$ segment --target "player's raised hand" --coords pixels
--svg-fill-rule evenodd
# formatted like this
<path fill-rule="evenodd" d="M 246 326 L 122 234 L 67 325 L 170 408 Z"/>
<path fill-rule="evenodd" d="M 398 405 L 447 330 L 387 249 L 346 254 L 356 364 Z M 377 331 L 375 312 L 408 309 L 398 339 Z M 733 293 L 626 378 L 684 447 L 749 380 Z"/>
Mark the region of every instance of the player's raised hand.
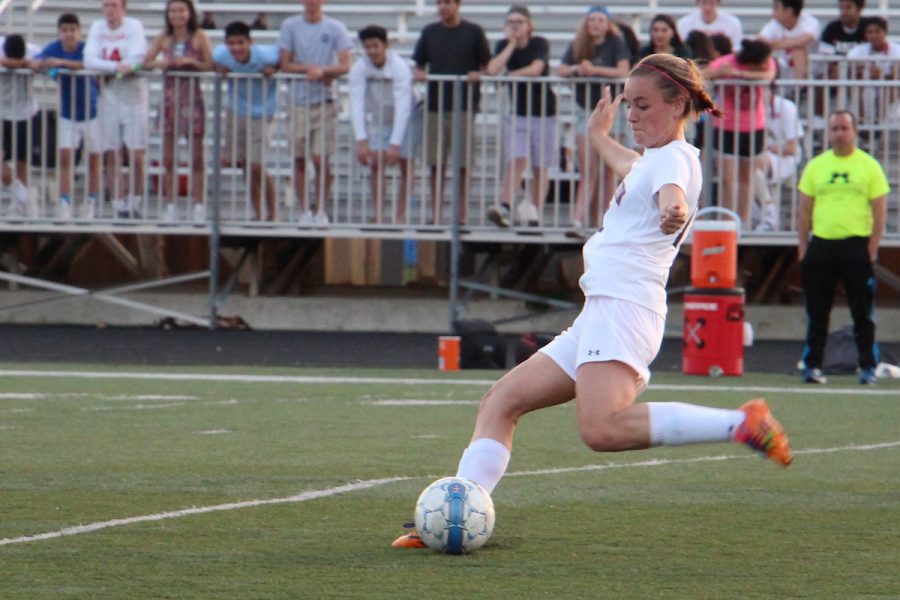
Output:
<path fill-rule="evenodd" d="M 668 235 L 677 232 L 685 225 L 687 216 L 684 204 L 680 202 L 667 206 L 660 214 L 660 228 L 663 233 Z"/>
<path fill-rule="evenodd" d="M 588 128 L 591 136 L 597 135 L 606 136 L 611 130 L 616 112 L 623 98 L 623 94 L 617 95 L 615 99 L 611 99 L 611 94 L 609 86 L 603 86 L 601 99 L 598 102 L 590 116 Z"/>

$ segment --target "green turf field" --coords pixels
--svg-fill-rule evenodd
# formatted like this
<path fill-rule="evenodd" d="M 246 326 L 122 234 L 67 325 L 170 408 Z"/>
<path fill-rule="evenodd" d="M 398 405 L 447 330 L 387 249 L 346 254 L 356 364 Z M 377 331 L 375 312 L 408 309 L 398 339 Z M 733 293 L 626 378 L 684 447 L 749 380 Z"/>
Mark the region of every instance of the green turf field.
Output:
<path fill-rule="evenodd" d="M 593 454 L 579 442 L 571 405 L 523 418 L 508 475 L 494 493 L 498 525 L 489 546 L 470 556 L 455 557 L 389 547 L 425 484 L 452 472 L 469 435 L 478 399 L 496 373 L 475 372 L 219 369 L 111 369 L 94 378 L 79 367 L 0 365 L 0 597 L 4 599 L 289 598 L 896 598 L 900 595 L 900 384 L 894 381 L 863 389 L 850 377 L 825 387 L 799 387 L 793 378 L 759 375 L 711 380 L 662 373 L 641 400 L 673 400 L 729 407 L 763 394 L 788 430 L 797 454 L 794 465 L 785 471 L 734 445 L 704 445 L 611 455 Z M 28 369 L 45 373 L 10 374 Z"/>

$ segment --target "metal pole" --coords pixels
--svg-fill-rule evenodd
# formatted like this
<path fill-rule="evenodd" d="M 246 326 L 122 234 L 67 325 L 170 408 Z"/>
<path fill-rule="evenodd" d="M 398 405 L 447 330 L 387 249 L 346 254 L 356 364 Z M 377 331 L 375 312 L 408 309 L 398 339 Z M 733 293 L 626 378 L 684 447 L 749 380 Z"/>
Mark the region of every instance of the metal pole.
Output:
<path fill-rule="evenodd" d="M 702 139 L 702 144 L 703 148 L 701 165 L 703 181 L 704 183 L 701 190 L 701 207 L 708 207 L 713 205 L 712 199 L 713 179 L 714 174 L 712 160 L 713 153 L 712 142 L 712 119 L 705 115 L 703 120 Z"/>
<path fill-rule="evenodd" d="M 221 138 L 222 88 L 222 75 L 217 73 L 214 80 L 213 125 L 213 151 L 212 155 L 213 167 L 213 177 L 211 193 L 207 200 L 208 206 L 211 210 L 211 232 L 209 244 L 210 256 L 209 311 L 209 328 L 214 331 L 217 321 L 218 301 L 219 252 L 221 227 L 220 222 L 221 160 Z"/>
<path fill-rule="evenodd" d="M 457 318 L 460 312 L 459 301 L 459 264 L 461 253 L 460 228 L 459 222 L 460 196 L 461 189 L 462 145 L 465 141 L 461 134 L 461 130 L 463 126 L 462 117 L 462 82 L 456 78 L 452 83 L 451 160 L 451 212 L 450 269 L 450 298 L 449 331 L 453 331 L 453 323 Z"/>

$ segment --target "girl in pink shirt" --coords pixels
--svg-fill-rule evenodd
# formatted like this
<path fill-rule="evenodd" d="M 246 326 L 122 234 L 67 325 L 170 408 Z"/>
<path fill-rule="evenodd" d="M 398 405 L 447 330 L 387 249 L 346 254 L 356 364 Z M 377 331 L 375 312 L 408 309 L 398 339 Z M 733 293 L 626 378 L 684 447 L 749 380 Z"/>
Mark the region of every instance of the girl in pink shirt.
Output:
<path fill-rule="evenodd" d="M 720 174 L 722 183 L 721 206 L 737 211 L 746 227 L 750 226 L 750 204 L 753 197 L 751 174 L 765 151 L 765 128 L 764 83 L 774 80 L 776 69 L 775 61 L 771 57 L 771 48 L 767 43 L 757 40 L 743 40 L 741 50 L 737 53 L 723 56 L 711 62 L 706 72 L 707 78 L 734 80 L 741 79 L 759 81 L 760 85 L 720 85 L 717 90 L 723 116 L 713 120 L 713 146 L 720 156 Z"/>

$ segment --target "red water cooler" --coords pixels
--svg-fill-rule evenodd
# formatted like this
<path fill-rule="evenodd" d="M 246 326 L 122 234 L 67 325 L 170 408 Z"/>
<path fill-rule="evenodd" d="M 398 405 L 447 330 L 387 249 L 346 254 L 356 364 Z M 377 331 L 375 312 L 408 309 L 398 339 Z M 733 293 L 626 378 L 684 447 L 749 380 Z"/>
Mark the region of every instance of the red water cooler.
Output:
<path fill-rule="evenodd" d="M 717 376 L 722 375 L 739 376 L 743 374 L 744 320 L 744 289 L 735 288 L 737 267 L 737 239 L 740 229 L 740 218 L 732 211 L 716 207 L 698 211 L 698 219 L 705 213 L 720 213 L 729 216 L 732 220 L 698 221 L 693 226 L 691 271 L 692 287 L 684 294 L 684 341 L 682 370 L 684 374 Z"/>
<path fill-rule="evenodd" d="M 684 326 L 683 373 L 687 374 L 716 376 L 721 375 L 739 376 L 743 374 L 744 298 L 744 290 L 740 288 L 720 289 L 691 288 L 684 294 Z"/>

